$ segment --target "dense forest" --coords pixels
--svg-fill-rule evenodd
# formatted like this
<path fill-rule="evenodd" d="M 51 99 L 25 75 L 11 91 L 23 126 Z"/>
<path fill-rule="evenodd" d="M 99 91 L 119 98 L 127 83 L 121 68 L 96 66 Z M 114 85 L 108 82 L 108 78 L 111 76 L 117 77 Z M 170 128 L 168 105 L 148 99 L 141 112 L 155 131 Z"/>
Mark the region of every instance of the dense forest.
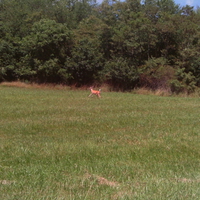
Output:
<path fill-rule="evenodd" d="M 56 83 L 70 85 L 74 85 L 78 87 L 85 85 L 99 85 L 105 83 L 118 90 L 129 90 L 140 87 L 145 87 L 153 90 L 160 89 L 166 89 L 175 93 L 184 92 L 191 93 L 200 87 L 200 8 L 194 8 L 189 6 L 181 7 L 175 4 L 173 0 L 127 0 L 122 2 L 106 0 L 99 4 L 94 0 L 0 0 L 0 82 L 5 81 L 13 81 L 17 80 L 24 81 L 42 83 Z"/>

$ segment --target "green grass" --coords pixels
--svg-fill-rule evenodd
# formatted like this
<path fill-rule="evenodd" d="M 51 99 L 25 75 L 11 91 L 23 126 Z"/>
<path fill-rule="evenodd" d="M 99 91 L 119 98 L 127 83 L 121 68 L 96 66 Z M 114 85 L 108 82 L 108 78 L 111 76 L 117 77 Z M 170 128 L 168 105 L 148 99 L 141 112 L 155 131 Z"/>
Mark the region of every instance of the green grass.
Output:
<path fill-rule="evenodd" d="M 105 200 L 126 199 L 167 200 L 196 200 L 200 198 L 200 98 L 163 97 L 148 95 L 140 95 L 128 93 L 118 93 L 110 92 L 102 93 L 102 98 L 88 98 L 89 91 L 81 91 L 46 89 L 22 88 L 0 86 L 0 199 L 5 200 L 9 199 L 30 200 L 54 200 L 68 199 L 95 200 L 100 199 Z"/>

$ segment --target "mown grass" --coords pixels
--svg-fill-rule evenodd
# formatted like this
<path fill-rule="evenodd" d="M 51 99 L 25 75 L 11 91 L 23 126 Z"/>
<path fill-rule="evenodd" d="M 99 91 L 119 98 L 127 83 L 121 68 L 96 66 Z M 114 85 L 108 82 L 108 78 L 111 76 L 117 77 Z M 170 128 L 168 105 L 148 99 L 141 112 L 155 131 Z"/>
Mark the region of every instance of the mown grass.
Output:
<path fill-rule="evenodd" d="M 89 91 L 76 91 L 61 89 L 20 88 L 0 86 L 0 91 L 0 199 L 17 199 L 21 200 L 42 199 L 65 199 L 74 200 L 79 199 L 83 200 L 98 199 L 157 199 L 161 200 L 172 199 L 189 199 L 194 200 L 200 198 L 200 133 L 200 98 L 161 97 L 152 95 L 140 95 L 128 93 L 118 93 L 110 92 L 102 93 L 103 99 L 88 98 Z"/>

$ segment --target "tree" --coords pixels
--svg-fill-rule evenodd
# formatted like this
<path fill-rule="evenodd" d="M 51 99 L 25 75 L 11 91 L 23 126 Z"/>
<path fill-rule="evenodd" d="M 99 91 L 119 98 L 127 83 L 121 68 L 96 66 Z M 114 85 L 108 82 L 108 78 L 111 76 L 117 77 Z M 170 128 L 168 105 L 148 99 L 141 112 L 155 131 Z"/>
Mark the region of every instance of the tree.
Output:
<path fill-rule="evenodd" d="M 122 90 L 128 90 L 138 86 L 144 86 L 153 89 L 157 89 L 158 87 L 167 88 L 171 87 L 174 92 L 183 91 L 191 92 L 200 86 L 200 18 L 199 8 L 195 9 L 190 6 L 181 7 L 175 4 L 173 0 L 128 0 L 121 2 L 117 0 L 106 0 L 97 5 L 95 0 L 48 0 L 2 0 L 0 3 L 0 81 L 7 80 L 11 81 L 16 79 L 43 82 L 51 82 L 81 85 L 91 85 L 105 82 L 111 84 L 114 88 Z"/>
<path fill-rule="evenodd" d="M 22 70 L 25 68 L 18 67 L 18 73 L 20 77 L 27 78 L 30 74 L 26 74 L 27 71 L 32 72 L 31 74 L 38 74 L 38 81 L 43 82 L 57 82 L 61 81 L 60 76 L 58 72 L 63 68 L 67 56 L 69 56 L 72 43 L 73 43 L 72 38 L 72 34 L 64 24 L 57 23 L 53 20 L 42 19 L 38 22 L 34 23 L 30 34 L 22 40 L 22 48 L 24 56 L 21 59 L 20 66 L 28 66 L 29 70 Z"/>
<path fill-rule="evenodd" d="M 101 40 L 105 30 L 107 26 L 99 19 L 93 16 L 92 16 L 80 22 L 78 29 L 74 31 L 75 36 L 75 44 L 72 50 L 72 55 L 67 60 L 65 64 L 68 72 L 71 76 L 70 83 L 79 86 L 86 84 L 91 84 L 102 79 L 101 74 L 103 68 L 104 62 L 104 53 L 102 49 L 103 44 Z"/>
<path fill-rule="evenodd" d="M 170 81 L 174 80 L 175 75 L 175 71 L 172 66 L 170 66 L 167 59 L 163 57 L 155 58 L 152 57 L 152 58 L 147 61 L 146 61 L 144 65 L 140 66 L 139 70 L 140 74 L 140 78 L 139 85 L 140 87 L 144 87 L 149 88 L 154 90 L 158 89 L 162 89 L 170 91 Z"/>
<path fill-rule="evenodd" d="M 133 89 L 137 84 L 139 79 L 139 74 L 137 68 L 132 61 L 122 57 L 113 57 L 111 60 L 106 62 L 105 69 L 106 73 L 105 73 L 108 83 L 116 90 L 123 90 L 121 91 L 129 90 Z"/>

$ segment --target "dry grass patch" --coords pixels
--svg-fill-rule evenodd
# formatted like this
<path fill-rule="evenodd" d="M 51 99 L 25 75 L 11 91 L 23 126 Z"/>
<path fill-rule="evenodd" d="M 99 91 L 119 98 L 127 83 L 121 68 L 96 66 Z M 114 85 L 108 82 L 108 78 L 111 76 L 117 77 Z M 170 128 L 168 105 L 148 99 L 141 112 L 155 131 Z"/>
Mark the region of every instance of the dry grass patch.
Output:
<path fill-rule="evenodd" d="M 15 183 L 15 181 L 5 180 L 0 180 L 0 184 L 5 185 L 10 185 Z"/>
<path fill-rule="evenodd" d="M 133 91 L 137 94 L 148 95 L 164 96 L 171 96 L 172 94 L 170 90 L 166 89 L 162 89 L 162 88 L 154 90 L 149 89 L 144 87 L 140 88 L 139 88 Z"/>
<path fill-rule="evenodd" d="M 71 89 L 71 87 L 63 85 L 55 84 L 44 84 L 30 83 L 26 83 L 18 81 L 13 81 L 15 82 L 4 82 L 0 83 L 0 85 L 5 86 L 12 87 L 25 88 L 29 88 L 44 89 L 56 89 L 58 90 Z"/>
<path fill-rule="evenodd" d="M 101 185 L 105 185 L 113 187 L 115 187 L 119 186 L 119 183 L 115 181 L 109 181 L 109 180 L 105 178 L 100 176 L 96 176 L 97 179 L 99 184 Z"/>
<path fill-rule="evenodd" d="M 200 179 L 190 179 L 184 178 L 180 178 L 175 180 L 178 182 L 187 183 L 196 183 L 194 182 L 199 183 L 200 183 Z"/>
<path fill-rule="evenodd" d="M 96 175 L 92 175 L 88 173 L 87 173 L 83 176 L 87 179 L 89 179 L 93 178 L 93 179 L 97 180 L 98 184 L 101 185 L 106 185 L 112 187 L 116 187 L 121 185 L 116 181 L 111 181 L 101 176 Z"/>

